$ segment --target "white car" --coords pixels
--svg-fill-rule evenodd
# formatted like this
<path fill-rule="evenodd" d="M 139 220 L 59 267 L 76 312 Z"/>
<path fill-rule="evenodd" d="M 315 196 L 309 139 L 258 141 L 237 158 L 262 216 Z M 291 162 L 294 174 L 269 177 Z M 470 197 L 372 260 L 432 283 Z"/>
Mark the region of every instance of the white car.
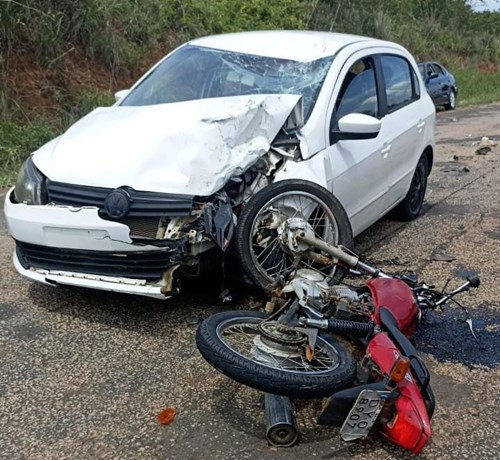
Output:
<path fill-rule="evenodd" d="M 267 31 L 211 36 L 191 41 L 174 50 L 145 74 L 131 89 L 118 92 L 115 106 L 96 109 L 38 150 L 23 164 L 15 187 L 8 192 L 4 207 L 9 231 L 16 242 L 14 265 L 22 275 L 42 283 L 72 285 L 163 298 L 179 291 L 183 279 L 223 265 L 226 254 L 235 254 L 249 279 L 263 288 L 292 266 L 309 267 L 334 280 L 339 271 L 325 264 L 320 253 L 308 251 L 297 261 L 280 239 L 293 222 L 327 241 L 348 246 L 357 235 L 393 208 L 401 219 L 415 219 L 421 211 L 429 173 L 433 164 L 435 110 L 412 56 L 398 44 L 354 35 L 300 31 Z"/>

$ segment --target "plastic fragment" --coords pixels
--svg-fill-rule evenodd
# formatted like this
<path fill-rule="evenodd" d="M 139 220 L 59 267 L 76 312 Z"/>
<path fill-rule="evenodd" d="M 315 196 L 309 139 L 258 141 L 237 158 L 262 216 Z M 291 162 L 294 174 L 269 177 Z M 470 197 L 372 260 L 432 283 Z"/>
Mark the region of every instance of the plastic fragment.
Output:
<path fill-rule="evenodd" d="M 159 413 L 158 416 L 158 422 L 163 425 L 168 425 L 172 423 L 176 415 L 176 412 L 174 408 L 166 408 L 166 409 Z"/>
<path fill-rule="evenodd" d="M 491 151 L 491 147 L 487 146 L 482 147 L 479 148 L 474 152 L 478 155 L 485 155 Z"/>

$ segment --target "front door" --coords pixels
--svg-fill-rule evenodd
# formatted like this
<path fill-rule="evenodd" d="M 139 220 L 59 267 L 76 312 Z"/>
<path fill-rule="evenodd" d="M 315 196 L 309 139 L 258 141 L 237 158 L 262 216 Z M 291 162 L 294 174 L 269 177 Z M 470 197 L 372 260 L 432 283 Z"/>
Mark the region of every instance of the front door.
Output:
<path fill-rule="evenodd" d="M 332 137 L 326 153 L 327 170 L 330 174 L 332 192 L 342 203 L 351 221 L 354 233 L 357 234 L 377 220 L 383 208 L 384 197 L 387 191 L 386 183 L 384 179 L 384 151 L 385 142 L 379 134 L 376 139 L 360 140 L 346 140 L 336 141 Z M 362 56 L 358 53 L 347 60 L 334 91 L 335 96 L 331 112 L 330 131 L 337 129 L 338 120 L 343 116 L 350 113 L 361 113 L 380 118 L 380 107 L 378 94 L 374 59 L 370 56 Z"/>

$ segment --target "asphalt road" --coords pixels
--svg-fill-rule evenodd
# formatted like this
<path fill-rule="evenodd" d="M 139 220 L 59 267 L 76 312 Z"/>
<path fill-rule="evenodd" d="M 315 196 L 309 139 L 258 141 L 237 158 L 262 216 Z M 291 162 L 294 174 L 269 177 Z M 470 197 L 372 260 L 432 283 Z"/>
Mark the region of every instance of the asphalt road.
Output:
<path fill-rule="evenodd" d="M 414 457 L 375 436 L 354 445 L 340 442 L 337 428 L 321 428 L 314 424 L 319 402 L 297 402 L 297 416 L 302 440 L 294 448 L 275 450 L 266 445 L 263 398 L 258 392 L 238 385 L 213 370 L 199 355 L 193 342 L 197 320 L 222 309 L 199 292 L 164 302 L 84 290 L 45 287 L 21 279 L 12 267 L 11 254 L 14 246 L 6 232 L 4 216 L 0 213 L 0 446 L 0 458 L 5 459 L 297 459 L 308 458 L 335 459 L 397 459 Z M 484 156 L 476 155 L 474 145 L 483 135 L 500 141 L 500 105 L 439 113 L 437 128 L 437 155 L 429 186 L 425 215 L 408 225 L 385 219 L 356 239 L 356 249 L 368 260 L 390 271 L 415 271 L 431 283 L 441 286 L 450 277 L 455 285 L 468 273 L 480 272 L 483 286 L 472 294 L 462 295 L 462 301 L 471 311 L 482 348 L 472 339 L 458 307 L 435 313 L 422 327 L 416 341 L 431 369 L 438 406 L 433 421 L 433 439 L 420 456 L 425 459 L 498 459 L 500 450 L 500 289 L 498 285 L 500 248 L 500 145 Z M 174 407 L 178 413 L 171 426 L 158 425 L 157 414 L 166 407 Z"/>

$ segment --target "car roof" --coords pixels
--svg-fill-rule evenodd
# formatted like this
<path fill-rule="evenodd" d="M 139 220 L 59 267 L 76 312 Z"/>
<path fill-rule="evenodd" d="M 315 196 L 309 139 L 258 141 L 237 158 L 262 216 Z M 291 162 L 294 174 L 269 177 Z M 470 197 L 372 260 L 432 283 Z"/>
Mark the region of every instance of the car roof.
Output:
<path fill-rule="evenodd" d="M 189 44 L 223 50 L 270 57 L 294 60 L 301 62 L 308 62 L 335 54 L 343 47 L 360 42 L 369 42 L 375 44 L 388 44 L 385 42 L 367 37 L 347 34 L 311 31 L 254 31 L 208 36 L 190 41 Z"/>

